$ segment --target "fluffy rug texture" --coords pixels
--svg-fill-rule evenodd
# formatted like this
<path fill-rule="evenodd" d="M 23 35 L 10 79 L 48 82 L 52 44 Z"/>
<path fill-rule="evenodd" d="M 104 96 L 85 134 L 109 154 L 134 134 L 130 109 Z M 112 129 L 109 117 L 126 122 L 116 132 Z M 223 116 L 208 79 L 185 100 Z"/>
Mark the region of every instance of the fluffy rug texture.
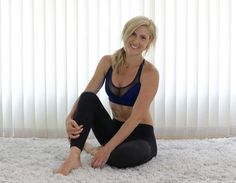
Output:
<path fill-rule="evenodd" d="M 236 182 L 236 138 L 209 139 L 199 140 L 157 140 L 158 150 L 158 155 L 149 162 L 143 165 L 134 168 L 122 169 L 113 168 L 106 166 L 102 169 L 94 169 L 90 167 L 91 156 L 84 151 L 81 156 L 83 167 L 78 169 L 73 170 L 69 176 L 55 175 L 51 171 L 60 165 L 66 157 L 69 151 L 69 146 L 66 139 L 50 139 L 28 138 L 0 138 L 0 182 L 41 183 L 47 182 L 56 183 L 68 182 L 69 183 L 94 183 L 99 182 L 104 183 L 109 182 L 113 183 L 117 182 L 124 183 L 132 182 L 149 183 L 181 183 L 198 182 L 196 183 L 207 182 L 211 183 L 220 182 L 225 182 L 227 183 Z M 96 145 L 97 141 L 93 139 L 88 139 L 92 144 Z"/>

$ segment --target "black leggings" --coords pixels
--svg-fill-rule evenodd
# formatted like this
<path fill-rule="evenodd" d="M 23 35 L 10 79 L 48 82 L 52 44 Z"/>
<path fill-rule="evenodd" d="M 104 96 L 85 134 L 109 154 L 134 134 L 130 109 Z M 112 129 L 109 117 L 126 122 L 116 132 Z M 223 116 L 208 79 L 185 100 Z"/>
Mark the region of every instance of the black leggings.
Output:
<path fill-rule="evenodd" d="M 113 137 L 123 124 L 124 123 L 115 119 L 112 119 L 100 101 L 96 94 L 89 92 L 83 92 L 80 97 L 77 108 L 74 115 L 74 119 L 79 125 L 83 125 L 83 130 L 79 138 L 71 140 L 71 147 L 76 146 L 82 151 L 87 138 L 91 128 L 92 128 L 93 132 L 99 143 L 103 146 Z M 154 134 L 153 126 L 145 124 L 139 124 L 134 130 L 127 138 L 127 139 L 117 146 L 111 153 L 109 158 L 107 162 L 108 165 L 120 168 L 133 167 L 145 163 L 151 159 L 156 156 L 157 152 L 156 140 Z"/>

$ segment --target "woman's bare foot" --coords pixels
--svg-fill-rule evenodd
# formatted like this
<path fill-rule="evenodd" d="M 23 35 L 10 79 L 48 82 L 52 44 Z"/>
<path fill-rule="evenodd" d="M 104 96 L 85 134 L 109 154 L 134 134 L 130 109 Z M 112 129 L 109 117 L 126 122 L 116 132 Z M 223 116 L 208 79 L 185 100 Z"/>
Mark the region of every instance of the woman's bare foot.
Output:
<path fill-rule="evenodd" d="M 94 156 L 99 149 L 101 149 L 101 146 L 97 147 L 95 147 L 89 143 L 86 142 L 84 146 L 84 150 L 88 153 Z"/>
<path fill-rule="evenodd" d="M 70 153 L 66 160 L 64 162 L 61 166 L 60 168 L 54 170 L 53 173 L 56 173 L 61 174 L 66 176 L 67 175 L 74 169 L 79 168 L 77 167 L 81 167 L 80 156 L 81 150 L 76 147 L 72 147 L 70 151 Z"/>

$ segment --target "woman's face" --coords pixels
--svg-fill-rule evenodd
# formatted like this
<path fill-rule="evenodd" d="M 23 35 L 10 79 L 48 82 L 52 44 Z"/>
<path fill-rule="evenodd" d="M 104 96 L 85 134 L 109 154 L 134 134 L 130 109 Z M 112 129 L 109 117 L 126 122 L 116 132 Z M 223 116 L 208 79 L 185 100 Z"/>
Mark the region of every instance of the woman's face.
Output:
<path fill-rule="evenodd" d="M 141 55 L 144 50 L 146 50 L 147 47 L 150 42 L 150 33 L 147 27 L 145 26 L 140 26 L 132 33 L 130 37 L 129 36 L 125 44 L 126 55 L 127 54 L 131 56 L 137 55 Z"/>

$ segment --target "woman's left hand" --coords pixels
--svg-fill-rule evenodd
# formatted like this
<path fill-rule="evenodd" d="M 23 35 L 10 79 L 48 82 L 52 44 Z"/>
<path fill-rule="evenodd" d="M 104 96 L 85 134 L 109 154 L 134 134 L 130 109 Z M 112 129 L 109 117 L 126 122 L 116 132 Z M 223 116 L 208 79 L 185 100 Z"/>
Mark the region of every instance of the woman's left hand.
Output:
<path fill-rule="evenodd" d="M 97 151 L 92 160 L 91 165 L 94 168 L 103 168 L 106 163 L 107 162 L 111 152 L 104 147 L 103 147 Z"/>

